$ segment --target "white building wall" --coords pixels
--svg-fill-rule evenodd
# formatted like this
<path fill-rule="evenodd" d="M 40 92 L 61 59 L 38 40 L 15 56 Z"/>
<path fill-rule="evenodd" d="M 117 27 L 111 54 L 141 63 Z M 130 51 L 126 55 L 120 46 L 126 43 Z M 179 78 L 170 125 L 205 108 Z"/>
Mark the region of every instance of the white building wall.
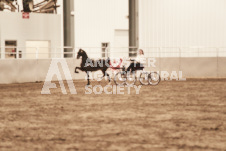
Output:
<path fill-rule="evenodd" d="M 25 45 L 26 47 L 26 41 L 50 41 L 51 52 L 55 52 L 55 51 L 59 52 L 63 51 L 59 48 L 62 47 L 61 22 L 61 17 L 60 15 L 52 14 L 44 14 L 30 13 L 30 19 L 23 19 L 22 17 L 22 13 L 0 12 L 0 42 L 0 46 L 3 47 L 5 46 L 5 40 L 16 40 L 17 42 L 18 50 L 21 50 L 22 52 L 26 52 Z M 4 49 L 1 49 L 2 53 L 4 52 Z"/>
<path fill-rule="evenodd" d="M 115 31 L 119 29 L 122 30 L 128 30 L 128 0 L 75 0 L 75 46 L 77 49 L 81 47 L 85 50 L 93 57 L 100 57 L 101 51 L 100 46 L 101 48 L 101 43 L 108 42 L 110 43 L 110 47 L 114 47 Z M 109 51 L 120 51 L 120 49 L 113 48 Z M 127 43 L 128 47 L 128 40 L 121 43 Z M 97 47 L 95 48 L 85 48 L 87 47 Z M 127 51 L 129 50 L 124 50 Z"/>
<path fill-rule="evenodd" d="M 118 31 L 124 31 L 128 30 L 128 0 L 74 0 L 74 5 L 75 9 L 74 13 L 75 23 L 75 42 L 76 52 L 80 47 L 85 49 L 89 53 L 91 57 L 101 57 L 101 43 L 110 43 L 111 50 L 108 51 L 115 52 L 110 55 L 113 56 L 117 56 L 121 53 L 114 53 L 124 51 L 126 55 L 129 49 L 121 48 L 111 48 L 114 47 L 128 47 L 128 37 L 123 39 L 125 40 L 120 43 L 114 44 L 117 37 Z M 63 35 L 63 0 L 58 0 L 57 2 L 61 7 L 57 8 L 57 13 L 61 15 L 61 35 Z M 20 5 L 20 10 L 22 10 L 22 0 L 18 0 L 18 4 Z M 61 36 L 61 45 L 63 45 L 63 36 Z M 35 2 L 39 2 L 43 0 L 35 0 Z M 91 48 L 84 48 L 86 47 L 93 47 Z"/>
<path fill-rule="evenodd" d="M 226 4 L 226 0 L 139 0 L 139 35 L 140 47 L 221 47 L 226 46 L 225 40 L 226 38 L 226 10 L 225 8 Z M 206 51 L 206 55 L 210 51 L 216 51 L 216 49 L 211 48 L 205 49 L 203 55 Z M 169 49 L 161 51 L 173 51 L 178 52 L 178 49 Z M 156 51 L 158 50 L 151 49 L 147 51 Z M 198 50 L 193 50 L 197 53 Z M 188 51 L 193 51 L 189 49 Z"/>
<path fill-rule="evenodd" d="M 61 46 L 64 46 L 64 42 L 63 31 L 63 0 L 57 0 L 57 5 L 61 7 L 58 7 L 57 10 L 57 14 L 61 15 L 61 36 L 62 34 L 61 39 Z M 23 7 L 22 0 L 16 0 L 18 1 L 19 9 L 20 9 L 19 11 L 20 13 L 22 9 L 23 11 Z M 34 4 L 36 4 L 41 2 L 44 0 L 34 0 Z M 8 10 L 3 10 L 6 11 L 10 11 Z"/>

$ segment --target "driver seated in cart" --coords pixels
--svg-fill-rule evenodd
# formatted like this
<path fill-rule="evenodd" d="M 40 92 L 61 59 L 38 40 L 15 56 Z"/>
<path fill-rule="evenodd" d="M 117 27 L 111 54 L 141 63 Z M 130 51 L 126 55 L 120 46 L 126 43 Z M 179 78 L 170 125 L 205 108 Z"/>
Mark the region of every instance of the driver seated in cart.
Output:
<path fill-rule="evenodd" d="M 143 70 L 146 63 L 146 59 L 144 55 L 144 51 L 141 49 L 139 49 L 137 53 L 137 57 L 134 59 L 129 59 L 132 61 L 128 68 L 127 69 L 127 73 L 130 73 L 131 71 L 134 72 L 138 70 Z"/>

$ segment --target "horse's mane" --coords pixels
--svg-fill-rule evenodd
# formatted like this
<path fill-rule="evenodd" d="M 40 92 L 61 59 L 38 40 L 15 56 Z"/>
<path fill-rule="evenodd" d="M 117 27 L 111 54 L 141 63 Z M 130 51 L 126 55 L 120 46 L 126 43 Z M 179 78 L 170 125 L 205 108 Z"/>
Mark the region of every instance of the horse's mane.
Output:
<path fill-rule="evenodd" d="M 85 51 L 83 49 L 84 57 L 85 57 L 90 59 Z"/>

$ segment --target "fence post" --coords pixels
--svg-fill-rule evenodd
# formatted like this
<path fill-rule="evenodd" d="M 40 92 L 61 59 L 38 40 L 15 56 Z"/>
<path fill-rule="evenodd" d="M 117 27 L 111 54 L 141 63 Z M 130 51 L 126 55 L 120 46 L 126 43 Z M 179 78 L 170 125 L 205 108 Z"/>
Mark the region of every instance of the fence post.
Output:
<path fill-rule="evenodd" d="M 5 47 L 3 47 L 4 49 L 2 51 L 2 59 L 5 59 Z"/>
<path fill-rule="evenodd" d="M 55 50 L 55 55 L 54 53 L 55 58 L 59 58 L 58 57 L 57 47 L 55 47 L 54 52 Z"/>
<path fill-rule="evenodd" d="M 61 54 L 61 59 L 65 58 L 64 57 L 64 48 L 64 47 L 60 49 L 62 49 Z"/>
<path fill-rule="evenodd" d="M 199 47 L 198 50 L 198 57 L 200 57 L 200 51 L 199 53 L 200 49 Z"/>
<path fill-rule="evenodd" d="M 0 46 L 0 59 L 2 59 L 2 51 L 1 53 L 2 49 Z"/>
<path fill-rule="evenodd" d="M 179 71 L 181 71 L 181 47 L 179 47 Z"/>
<path fill-rule="evenodd" d="M 76 54 L 75 56 L 76 52 L 75 48 L 71 48 L 73 49 L 73 58 L 77 57 L 76 56 Z"/>
<path fill-rule="evenodd" d="M 39 48 L 37 46 L 36 49 L 36 59 L 38 59 Z"/>
<path fill-rule="evenodd" d="M 146 48 L 148 49 L 148 57 L 150 58 L 151 57 L 150 48 Z"/>
<path fill-rule="evenodd" d="M 159 65 L 160 75 L 161 73 L 161 52 L 162 48 L 160 46 L 159 49 Z"/>
<path fill-rule="evenodd" d="M 20 58 L 19 57 L 19 50 L 17 46 L 16 49 L 17 50 L 16 53 L 16 59 Z"/>
<path fill-rule="evenodd" d="M 219 78 L 219 48 L 215 48 L 217 49 L 217 78 Z"/>

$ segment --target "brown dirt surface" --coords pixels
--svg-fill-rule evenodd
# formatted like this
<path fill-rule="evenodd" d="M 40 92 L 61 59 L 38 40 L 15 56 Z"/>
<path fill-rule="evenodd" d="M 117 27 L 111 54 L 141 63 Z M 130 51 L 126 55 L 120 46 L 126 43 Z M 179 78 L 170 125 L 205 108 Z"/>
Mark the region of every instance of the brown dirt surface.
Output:
<path fill-rule="evenodd" d="M 135 150 L 133 151 L 145 150 L 226 150 L 226 79 L 209 79 L 205 80 L 201 79 L 182 81 L 163 81 L 157 86 L 141 86 L 140 94 L 136 94 L 134 89 L 131 87 L 131 94 L 117 95 L 111 94 L 89 95 L 85 95 L 85 87 L 86 81 L 74 81 L 78 95 L 71 95 L 67 86 L 67 95 L 62 94 L 61 90 L 58 83 L 56 89 L 51 89 L 51 95 L 40 95 L 44 83 L 30 83 L 20 84 L 0 85 L 0 151 L 17 150 L 23 151 L 42 150 L 52 151 L 55 150 L 63 151 L 84 150 L 95 150 L 99 151 L 104 150 Z M 92 85 L 98 84 L 107 85 L 103 80 L 101 83 L 92 81 Z"/>

